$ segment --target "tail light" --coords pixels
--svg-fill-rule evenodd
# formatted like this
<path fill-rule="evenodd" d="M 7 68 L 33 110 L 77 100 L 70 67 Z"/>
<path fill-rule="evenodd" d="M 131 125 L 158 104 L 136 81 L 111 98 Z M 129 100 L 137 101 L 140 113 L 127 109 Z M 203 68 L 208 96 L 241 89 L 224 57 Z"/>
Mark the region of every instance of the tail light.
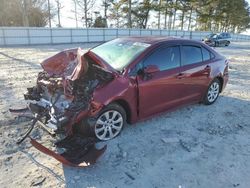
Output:
<path fill-rule="evenodd" d="M 227 58 L 225 61 L 226 66 L 227 65 L 229 64 L 229 60 Z"/>

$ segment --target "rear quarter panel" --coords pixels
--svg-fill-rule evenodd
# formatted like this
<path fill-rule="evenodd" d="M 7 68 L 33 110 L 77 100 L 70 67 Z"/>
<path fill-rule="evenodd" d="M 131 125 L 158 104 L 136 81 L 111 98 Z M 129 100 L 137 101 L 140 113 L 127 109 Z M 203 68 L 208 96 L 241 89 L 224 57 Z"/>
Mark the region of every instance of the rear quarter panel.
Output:
<path fill-rule="evenodd" d="M 223 80 L 222 90 L 223 89 L 224 89 L 228 81 L 228 63 L 227 58 L 219 54 L 217 54 L 215 58 L 211 61 L 210 65 L 211 65 L 210 81 L 209 85 L 216 77 L 218 78 L 222 78 Z"/>

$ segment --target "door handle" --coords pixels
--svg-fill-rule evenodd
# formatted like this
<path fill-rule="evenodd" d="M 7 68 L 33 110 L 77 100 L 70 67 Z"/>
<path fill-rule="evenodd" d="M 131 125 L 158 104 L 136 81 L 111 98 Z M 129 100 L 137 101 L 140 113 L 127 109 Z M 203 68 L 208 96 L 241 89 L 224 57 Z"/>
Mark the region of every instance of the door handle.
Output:
<path fill-rule="evenodd" d="M 204 71 L 203 71 L 205 75 L 209 76 L 211 71 L 211 68 L 208 64 L 204 69 Z"/>
<path fill-rule="evenodd" d="M 186 76 L 185 75 L 184 73 L 179 73 L 176 77 L 176 78 L 181 79 L 182 79 Z"/>

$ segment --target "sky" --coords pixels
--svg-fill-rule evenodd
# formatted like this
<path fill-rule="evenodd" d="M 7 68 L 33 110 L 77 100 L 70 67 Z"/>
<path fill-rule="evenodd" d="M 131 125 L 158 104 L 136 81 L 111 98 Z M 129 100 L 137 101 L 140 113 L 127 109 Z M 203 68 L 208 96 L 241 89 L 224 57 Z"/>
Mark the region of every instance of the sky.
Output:
<path fill-rule="evenodd" d="M 62 27 L 73 28 L 77 27 L 76 26 L 76 23 L 74 18 L 74 14 L 73 9 L 74 11 L 74 5 L 72 0 L 60 0 L 62 4 L 63 8 L 61 10 L 61 23 Z M 103 0 L 96 0 L 96 2 L 92 10 L 94 12 L 95 11 L 99 11 L 102 16 L 103 14 L 103 10 L 101 6 Z M 55 16 L 52 21 L 52 27 L 56 27 L 58 23 L 58 21 L 57 16 Z M 151 15 L 149 20 L 149 24 L 150 24 L 155 21 L 154 15 Z M 83 26 L 83 23 L 80 21 L 78 21 L 78 25 L 79 27 Z M 50 0 L 51 4 L 53 4 L 55 8 L 56 7 L 54 2 L 56 1 L 54 0 Z M 242 33 L 250 35 L 250 29 L 245 32 Z M 95 14 L 93 12 L 92 14 L 93 19 L 95 16 Z M 250 0 L 246 0 L 249 4 L 250 6 Z M 80 11 L 79 9 L 78 11 Z"/>

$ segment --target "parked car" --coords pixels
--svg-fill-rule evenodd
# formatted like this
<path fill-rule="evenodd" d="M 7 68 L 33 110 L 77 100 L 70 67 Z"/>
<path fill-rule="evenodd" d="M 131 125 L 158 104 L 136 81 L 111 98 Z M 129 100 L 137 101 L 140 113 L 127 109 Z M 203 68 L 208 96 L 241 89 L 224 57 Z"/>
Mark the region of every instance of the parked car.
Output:
<path fill-rule="evenodd" d="M 36 86 L 28 89 L 25 99 L 32 101 L 30 109 L 36 113 L 42 113 L 46 116 L 43 120 L 45 125 L 56 132 L 63 131 L 67 133 L 74 131 L 79 131 L 83 133 L 89 132 L 101 140 L 108 140 L 117 136 L 122 130 L 126 122 L 131 123 L 146 119 L 159 113 L 175 109 L 185 105 L 201 102 L 207 105 L 214 103 L 219 95 L 225 87 L 228 81 L 228 63 L 227 59 L 206 45 L 201 42 L 190 40 L 176 38 L 158 37 L 126 37 L 112 40 L 91 49 L 84 54 L 81 49 L 73 49 L 64 51 L 46 60 L 41 65 L 45 71 L 39 73 Z"/>
<path fill-rule="evenodd" d="M 216 47 L 217 46 L 229 46 L 231 38 L 230 34 L 225 32 L 221 32 L 223 33 L 211 34 L 209 35 L 204 38 L 203 40 L 207 45 Z"/>

